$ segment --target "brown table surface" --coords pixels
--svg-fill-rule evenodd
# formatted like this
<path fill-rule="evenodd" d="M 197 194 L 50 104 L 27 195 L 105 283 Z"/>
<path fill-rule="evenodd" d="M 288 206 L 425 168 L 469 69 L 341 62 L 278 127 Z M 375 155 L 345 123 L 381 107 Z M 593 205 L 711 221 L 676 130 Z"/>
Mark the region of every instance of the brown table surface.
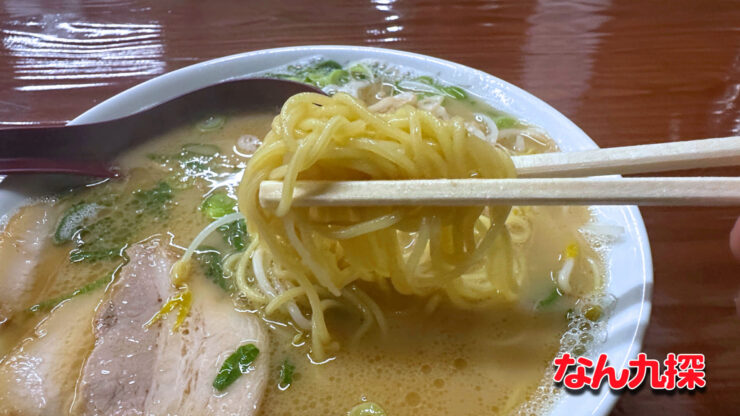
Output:
<path fill-rule="evenodd" d="M 548 102 L 578 124 L 602 147 L 740 134 L 740 1 L 550 1 L 546 0 L 468 1 L 417 1 L 375 0 L 360 2 L 338 1 L 243 1 L 160 0 L 153 2 L 129 0 L 6 0 L 0 6 L 0 126 L 63 123 L 106 98 L 154 76 L 215 57 L 264 48 L 306 44 L 370 45 L 417 52 L 448 59 L 485 71 L 520 86 Z M 740 266 L 733 261 L 728 249 L 728 232 L 740 212 L 739 208 L 644 208 L 643 213 L 652 245 L 655 276 L 652 319 L 644 341 L 644 352 L 657 359 L 669 352 L 700 352 L 706 354 L 708 386 L 704 391 L 676 394 L 656 394 L 647 389 L 623 395 L 612 414 L 740 414 L 740 321 L 734 304 L 740 284 Z M 740 175 L 738 167 L 682 173 L 720 175 Z"/>

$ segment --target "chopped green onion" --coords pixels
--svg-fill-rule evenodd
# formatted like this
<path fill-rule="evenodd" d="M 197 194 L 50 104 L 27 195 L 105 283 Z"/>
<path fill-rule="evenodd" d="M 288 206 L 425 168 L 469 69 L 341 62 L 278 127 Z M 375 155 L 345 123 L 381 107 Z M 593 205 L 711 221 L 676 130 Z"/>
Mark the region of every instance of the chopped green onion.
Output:
<path fill-rule="evenodd" d="M 181 157 L 185 157 L 182 153 L 190 153 L 205 156 L 214 156 L 218 154 L 220 150 L 217 146 L 210 144 L 194 143 L 190 143 L 182 146 L 182 150 Z"/>
<path fill-rule="evenodd" d="M 444 86 L 440 88 L 444 93 L 452 98 L 460 100 L 466 99 L 467 98 L 467 94 L 462 88 L 455 86 Z"/>
<path fill-rule="evenodd" d="M 325 85 L 340 85 L 346 83 L 348 80 L 349 74 L 346 70 L 338 69 L 333 71 L 322 80 Z"/>
<path fill-rule="evenodd" d="M 281 390 L 287 389 L 292 383 L 294 370 L 296 366 L 292 365 L 287 359 L 283 361 L 280 371 L 280 382 L 278 386 Z"/>
<path fill-rule="evenodd" d="M 402 90 L 415 92 L 423 96 L 436 95 L 441 95 L 458 100 L 463 100 L 468 98 L 467 94 L 464 89 L 456 86 L 448 86 L 440 84 L 434 81 L 434 79 L 428 76 L 420 76 L 410 80 L 401 80 L 395 85 Z"/>
<path fill-rule="evenodd" d="M 93 291 L 108 284 L 113 279 L 113 274 L 106 275 L 80 288 L 68 293 L 55 298 L 44 301 L 30 307 L 29 310 L 33 312 L 46 310 L 50 310 L 61 302 L 76 296 L 92 292 Z"/>
<path fill-rule="evenodd" d="M 219 391 L 222 391 L 235 382 L 242 374 L 246 374 L 249 370 L 250 364 L 255 360 L 259 353 L 258 348 L 252 344 L 247 344 L 241 346 L 233 353 L 227 357 L 213 382 L 213 387 Z"/>
<path fill-rule="evenodd" d="M 207 278 L 227 292 L 230 292 L 233 288 L 233 284 L 231 280 L 224 277 L 223 263 L 221 253 L 213 247 L 199 247 L 197 250 L 203 252 L 197 255 L 197 258 L 204 273 Z"/>
<path fill-rule="evenodd" d="M 77 248 L 71 250 L 69 254 L 69 261 L 73 263 L 82 262 L 92 262 L 119 257 L 125 246 L 121 245 L 122 246 L 116 246 L 111 248 L 96 250 Z"/>
<path fill-rule="evenodd" d="M 191 187 L 198 179 L 209 180 L 214 179 L 222 174 L 235 172 L 240 169 L 233 164 L 228 156 L 222 153 L 217 145 L 201 143 L 190 143 L 182 146 L 178 152 L 173 154 L 148 154 L 148 158 L 158 163 L 172 173 L 165 180 L 176 189 L 185 189 Z"/>
<path fill-rule="evenodd" d="M 538 302 L 536 306 L 538 310 L 549 306 L 557 302 L 562 296 L 562 295 L 556 287 L 548 296 Z"/>
<path fill-rule="evenodd" d="M 201 206 L 201 210 L 211 219 L 216 219 L 233 212 L 236 205 L 236 201 L 224 193 L 214 193 L 205 199 Z"/>
<path fill-rule="evenodd" d="M 434 80 L 429 76 L 420 76 L 416 78 L 413 80 L 420 82 L 430 85 L 434 85 Z"/>
<path fill-rule="evenodd" d="M 324 60 L 315 65 L 314 68 L 317 71 L 321 71 L 328 72 L 329 70 L 340 69 L 343 67 L 340 64 L 333 60 Z"/>
<path fill-rule="evenodd" d="M 77 232 L 82 229 L 85 223 L 96 216 L 104 206 L 94 203 L 86 203 L 82 202 L 70 207 L 59 222 L 53 239 L 56 244 L 61 244 L 72 240 Z"/>
<path fill-rule="evenodd" d="M 69 261 L 74 262 L 92 262 L 117 258 L 121 256 L 122 250 L 131 243 L 139 227 L 167 218 L 174 190 L 166 182 L 160 182 L 152 189 L 140 189 L 126 195 L 113 194 L 109 193 L 99 196 L 94 204 L 79 204 L 71 208 L 62 219 L 54 235 L 54 241 L 60 244 L 70 240 L 74 245 L 69 254 Z M 110 212 L 102 214 L 103 209 Z"/>
<path fill-rule="evenodd" d="M 372 402 L 365 402 L 355 406 L 348 412 L 348 416 L 385 416 L 386 414 L 384 410 L 378 405 Z"/>
<path fill-rule="evenodd" d="M 511 117 L 507 116 L 503 116 L 503 117 L 494 118 L 494 121 L 498 129 L 503 129 L 515 127 L 518 123 L 519 122 L 515 119 Z"/>
<path fill-rule="evenodd" d="M 336 69 L 327 74 L 320 72 L 313 72 L 308 74 L 308 78 L 310 82 L 320 87 L 323 87 L 329 85 L 341 85 L 345 83 L 349 80 L 349 76 L 348 72 L 342 69 Z"/>
<path fill-rule="evenodd" d="M 440 91 L 432 85 L 415 80 L 401 80 L 396 84 L 396 88 L 402 91 L 408 91 L 413 92 L 419 94 L 423 96 L 440 95 Z"/>
<path fill-rule="evenodd" d="M 219 231 L 221 231 L 225 242 L 238 251 L 243 251 L 246 247 L 249 241 L 249 236 L 246 227 L 246 221 L 242 219 L 223 226 L 219 227 Z"/>
<path fill-rule="evenodd" d="M 358 63 L 349 68 L 349 72 L 352 77 L 357 80 L 371 80 L 374 78 L 371 70 L 367 66 Z"/>
<path fill-rule="evenodd" d="M 221 116 L 211 116 L 200 122 L 197 126 L 198 130 L 205 133 L 206 132 L 214 131 L 222 128 L 225 123 L 225 117 Z"/>
<path fill-rule="evenodd" d="M 267 76 L 311 84 L 320 87 L 324 87 L 331 84 L 337 85 L 341 85 L 349 81 L 350 76 L 348 71 L 343 69 L 341 65 L 335 61 L 329 60 L 324 60 L 315 64 L 301 67 L 292 65 L 287 67 L 287 70 L 292 73 L 282 74 L 267 74 Z"/>
<path fill-rule="evenodd" d="M 159 218 L 163 217 L 166 213 L 167 207 L 173 196 L 173 190 L 171 186 L 165 182 L 159 182 L 154 188 L 146 190 L 138 190 L 133 193 L 132 201 L 127 205 L 126 209 L 130 209 L 137 214 L 147 214 Z"/>

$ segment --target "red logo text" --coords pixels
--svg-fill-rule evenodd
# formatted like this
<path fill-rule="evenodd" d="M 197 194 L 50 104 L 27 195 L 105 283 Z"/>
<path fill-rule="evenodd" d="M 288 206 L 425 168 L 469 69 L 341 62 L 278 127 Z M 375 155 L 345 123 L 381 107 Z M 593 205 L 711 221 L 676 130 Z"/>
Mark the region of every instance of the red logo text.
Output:
<path fill-rule="evenodd" d="M 706 387 L 705 372 L 705 358 L 703 354 L 681 354 L 669 353 L 662 362 L 656 359 L 648 359 L 645 353 L 640 353 L 637 358 L 628 362 L 628 367 L 619 370 L 607 364 L 607 354 L 600 354 L 596 362 L 583 356 L 575 358 L 567 352 L 553 361 L 555 368 L 554 381 L 561 384 L 568 389 L 575 390 L 586 388 L 597 390 L 605 383 L 612 389 L 618 390 L 626 388 L 633 390 L 647 381 L 652 389 L 661 390 L 691 390 Z"/>

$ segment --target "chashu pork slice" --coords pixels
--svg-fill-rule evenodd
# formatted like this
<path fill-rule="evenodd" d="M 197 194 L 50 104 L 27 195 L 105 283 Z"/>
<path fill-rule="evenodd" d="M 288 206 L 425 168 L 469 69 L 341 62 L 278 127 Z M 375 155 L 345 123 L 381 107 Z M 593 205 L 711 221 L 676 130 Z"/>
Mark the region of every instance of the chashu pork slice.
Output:
<path fill-rule="evenodd" d="M 256 413 L 265 389 L 269 362 L 267 334 L 259 318 L 251 314 L 236 311 L 229 296 L 209 282 L 192 278 L 192 303 L 190 314 L 177 332 L 170 331 L 174 315 L 146 329 L 145 324 L 173 292 L 168 275 L 175 259 L 160 240 L 150 240 L 128 249 L 129 261 L 99 307 L 94 321 L 95 345 L 83 368 L 74 410 L 85 415 L 194 415 L 198 414 L 251 415 Z M 212 383 L 225 359 L 240 346 L 249 342 L 261 350 L 251 369 L 223 392 L 214 390 Z"/>
<path fill-rule="evenodd" d="M 85 358 L 93 346 L 94 342 L 92 322 L 96 307 L 102 294 L 102 289 L 90 293 L 79 295 L 63 302 L 52 310 L 48 316 L 38 324 L 33 334 L 25 339 L 0 361 L 0 415 L 47 415 L 54 416 L 68 414 L 74 395 L 76 382 Z"/>
<path fill-rule="evenodd" d="M 46 283 L 51 273 L 39 273 L 38 264 L 45 250 L 53 249 L 52 244 L 52 237 L 59 209 L 46 203 L 39 203 L 21 208 L 9 221 L 0 234 L 0 326 L 14 314 L 30 306 L 33 302 L 34 294 L 39 292 Z"/>

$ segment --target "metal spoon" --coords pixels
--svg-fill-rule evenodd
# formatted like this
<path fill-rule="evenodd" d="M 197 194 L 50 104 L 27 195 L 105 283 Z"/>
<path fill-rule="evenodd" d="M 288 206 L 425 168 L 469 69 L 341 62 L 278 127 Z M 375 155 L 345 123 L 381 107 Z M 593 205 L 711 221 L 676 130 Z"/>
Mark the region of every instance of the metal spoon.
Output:
<path fill-rule="evenodd" d="M 103 178 L 118 176 L 111 163 L 113 159 L 124 151 L 181 125 L 194 122 L 216 114 L 254 110 L 278 109 L 290 96 L 303 92 L 322 92 L 316 88 L 305 84 L 284 80 L 259 78 L 223 82 L 203 88 L 121 118 L 96 123 L 56 127 L 35 127 L 0 129 L 0 175 L 15 174 L 36 174 L 40 173 L 69 174 Z"/>

